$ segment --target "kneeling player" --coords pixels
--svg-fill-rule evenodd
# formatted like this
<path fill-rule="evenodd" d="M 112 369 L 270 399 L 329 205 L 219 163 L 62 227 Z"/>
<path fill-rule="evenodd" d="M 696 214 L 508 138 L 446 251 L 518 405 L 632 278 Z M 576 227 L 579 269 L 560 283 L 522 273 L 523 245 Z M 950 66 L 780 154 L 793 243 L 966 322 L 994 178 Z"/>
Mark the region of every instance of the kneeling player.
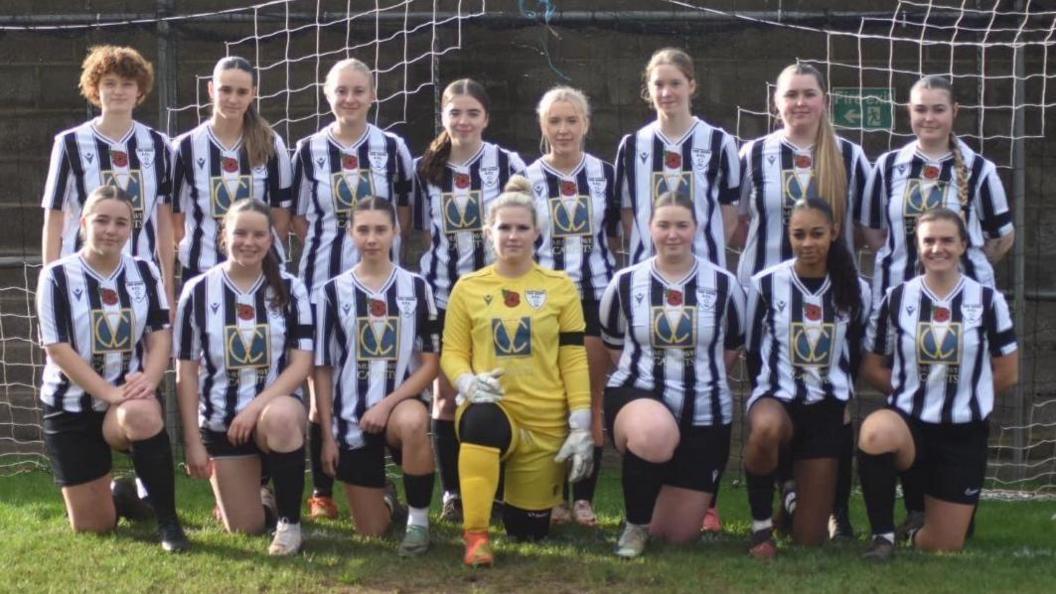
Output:
<path fill-rule="evenodd" d="M 605 392 L 605 416 L 616 447 L 623 455 L 623 487 L 626 510 L 625 526 L 616 547 L 616 555 L 629 559 L 643 554 L 649 535 L 682 544 L 696 539 L 728 457 L 732 416 L 732 398 L 726 375 L 743 341 L 744 296 L 733 275 L 692 253 L 697 224 L 693 203 L 684 194 L 664 193 L 655 202 L 648 229 L 657 255 L 622 271 L 609 283 L 601 302 L 602 337 L 610 349 L 623 349 Z"/>
<path fill-rule="evenodd" d="M 1018 351 L 1006 300 L 999 292 L 967 277 L 959 269 L 968 244 L 968 234 L 960 214 L 942 207 L 922 214 L 916 221 L 917 249 L 925 273 L 887 292 L 870 324 L 861 374 L 888 397 L 888 409 L 876 411 L 864 420 L 859 435 L 859 472 L 874 539 L 865 557 L 875 560 L 888 560 L 894 551 L 893 513 L 896 473 L 911 470 L 924 480 L 925 510 L 924 526 L 909 536 L 913 545 L 924 550 L 961 550 L 985 477 L 989 420 L 995 396 L 1018 382 Z"/>
<path fill-rule="evenodd" d="M 278 524 L 268 553 L 287 556 L 298 551 L 302 543 L 300 524 L 300 498 L 304 485 L 305 456 L 304 447 L 305 410 L 298 391 L 311 370 L 312 318 L 304 284 L 281 270 L 272 246 L 272 221 L 268 205 L 249 198 L 233 204 L 224 217 L 222 240 L 227 252 L 227 259 L 184 285 L 178 308 L 176 326 L 177 380 L 189 475 L 210 481 L 226 529 L 256 534 L 265 531 L 265 511 L 260 497 L 261 463 L 264 457 L 274 486 Z"/>
<path fill-rule="evenodd" d="M 359 533 L 378 537 L 389 528 L 393 509 L 386 509 L 384 451 L 386 445 L 402 468 L 409 508 L 407 530 L 398 550 L 401 556 L 422 554 L 429 546 L 428 514 L 434 482 L 433 451 L 428 437 L 429 413 L 423 396 L 438 373 L 439 338 L 436 331 L 436 310 L 431 291 L 424 279 L 395 265 L 389 256 L 396 234 L 396 211 L 390 202 L 381 198 L 366 198 L 357 203 L 350 222 L 350 233 L 362 258 L 358 264 L 324 284 L 317 295 L 315 395 L 323 442 L 321 460 L 325 471 L 345 483 L 352 514 Z"/>
<path fill-rule="evenodd" d="M 493 564 L 488 531 L 489 518 L 501 466 L 504 470 L 504 524 L 510 537 L 534 541 L 548 535 L 551 508 L 560 501 L 567 459 L 573 459 L 568 479 L 573 483 L 589 474 L 593 458 L 589 378 L 583 335 L 585 325 L 577 289 L 567 275 L 540 267 L 533 260 L 533 247 L 540 230 L 528 180 L 516 175 L 487 212 L 486 236 L 496 255 L 496 263 L 462 277 L 452 291 L 446 316 L 441 364 L 447 377 L 454 378 L 460 397 L 455 421 L 460 442 L 459 469 L 464 515 L 465 564 L 473 566 Z"/>

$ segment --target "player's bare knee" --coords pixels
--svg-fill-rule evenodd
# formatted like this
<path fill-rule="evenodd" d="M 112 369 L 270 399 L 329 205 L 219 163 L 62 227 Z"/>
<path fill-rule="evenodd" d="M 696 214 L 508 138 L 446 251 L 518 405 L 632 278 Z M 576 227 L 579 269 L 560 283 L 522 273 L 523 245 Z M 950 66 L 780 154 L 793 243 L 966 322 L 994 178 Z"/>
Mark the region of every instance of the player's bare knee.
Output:
<path fill-rule="evenodd" d="M 116 419 L 121 431 L 128 440 L 135 441 L 147 439 L 156 435 L 163 429 L 163 421 L 156 405 L 146 402 L 129 401 L 121 404 L 116 413 Z"/>
<path fill-rule="evenodd" d="M 660 430 L 658 426 L 644 425 L 633 432 L 628 433 L 626 444 L 626 448 L 642 459 L 652 463 L 661 463 L 669 461 L 673 456 L 678 441 L 671 434 Z"/>

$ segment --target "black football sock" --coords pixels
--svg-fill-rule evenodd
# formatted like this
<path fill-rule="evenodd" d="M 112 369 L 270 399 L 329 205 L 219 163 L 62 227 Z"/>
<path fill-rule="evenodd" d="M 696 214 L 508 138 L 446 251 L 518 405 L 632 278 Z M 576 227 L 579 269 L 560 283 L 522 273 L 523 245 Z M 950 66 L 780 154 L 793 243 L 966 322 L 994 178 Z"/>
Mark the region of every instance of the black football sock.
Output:
<path fill-rule="evenodd" d="M 432 419 L 432 434 L 442 488 L 445 493 L 460 494 L 460 489 L 458 473 L 459 443 L 456 434 L 454 421 Z"/>
<path fill-rule="evenodd" d="M 622 467 L 623 471 L 622 484 L 625 501 L 625 510 L 627 522 L 638 525 L 647 525 L 651 522 L 654 506 L 662 484 L 661 469 L 662 465 L 649 462 L 628 451 L 624 454 Z"/>
<path fill-rule="evenodd" d="M 146 488 L 152 506 L 159 523 L 178 522 L 175 506 L 175 491 L 174 468 L 170 441 L 167 431 L 163 428 L 156 435 L 144 440 L 131 442 L 131 456 L 136 473 Z"/>
<path fill-rule="evenodd" d="M 412 508 L 422 509 L 430 507 L 435 480 L 435 473 L 431 472 L 430 473 L 421 475 L 403 474 L 403 480 L 407 501 L 407 505 Z"/>
<path fill-rule="evenodd" d="M 593 465 L 592 472 L 586 477 L 580 481 L 572 484 L 573 501 L 584 500 L 591 502 L 593 501 L 601 465 L 602 454 L 603 450 L 601 447 L 595 447 L 593 451 Z"/>
<path fill-rule="evenodd" d="M 751 516 L 754 522 L 764 522 L 772 520 L 773 510 L 773 497 L 775 477 L 773 473 L 763 474 L 754 474 L 745 467 L 745 472 Z"/>
<path fill-rule="evenodd" d="M 274 487 L 278 519 L 291 523 L 299 523 L 301 511 L 301 496 L 304 490 L 305 476 L 304 472 L 305 462 L 305 454 L 303 446 L 293 451 L 284 453 L 273 452 L 266 455 Z"/>
<path fill-rule="evenodd" d="M 313 495 L 321 497 L 332 497 L 334 479 L 323 471 L 321 460 L 322 443 L 323 441 L 321 424 L 312 421 L 309 426 L 309 450 L 312 474 L 313 488 Z"/>
<path fill-rule="evenodd" d="M 897 474 L 894 465 L 894 453 L 888 453 L 877 455 L 867 454 L 859 448 L 858 459 L 860 481 L 873 535 L 893 533 L 895 529 L 893 515 L 896 481 Z"/>
<path fill-rule="evenodd" d="M 854 438 L 852 425 L 848 423 L 841 430 L 841 448 L 838 460 L 834 506 L 834 513 L 839 510 L 849 510 L 849 499 L 851 490 L 854 446 Z"/>

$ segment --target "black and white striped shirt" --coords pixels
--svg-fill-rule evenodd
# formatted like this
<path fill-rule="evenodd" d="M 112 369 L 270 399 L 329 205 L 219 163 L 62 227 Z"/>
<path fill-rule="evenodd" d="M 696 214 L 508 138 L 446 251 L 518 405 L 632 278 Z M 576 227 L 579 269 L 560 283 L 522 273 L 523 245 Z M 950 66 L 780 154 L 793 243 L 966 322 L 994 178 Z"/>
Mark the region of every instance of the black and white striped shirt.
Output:
<path fill-rule="evenodd" d="M 214 135 L 211 124 L 207 122 L 174 139 L 173 212 L 185 213 L 184 236 L 179 245 L 178 254 L 180 263 L 186 268 L 199 274 L 226 259 L 224 252 L 219 248 L 220 224 L 229 207 L 240 199 L 253 198 L 275 207 L 288 208 L 292 174 L 289 154 L 281 137 L 274 135 L 274 155 L 265 165 L 254 167 L 250 165 L 248 154 L 241 139 L 234 147 L 225 147 Z M 276 237 L 275 248 L 281 260 L 285 260 L 284 242 Z"/>
<path fill-rule="evenodd" d="M 661 130 L 658 122 L 651 123 L 635 133 L 624 136 L 619 147 L 616 160 L 616 180 L 622 207 L 633 211 L 634 217 L 630 240 L 630 262 L 640 262 L 654 254 L 648 226 L 653 204 L 658 196 L 669 191 L 688 195 L 695 205 L 698 234 L 694 242 L 694 255 L 725 268 L 725 237 L 721 206 L 737 203 L 741 176 L 736 143 L 732 135 L 695 117 L 694 123 L 680 139 L 668 139 Z"/>
<path fill-rule="evenodd" d="M 292 214 L 306 217 L 308 227 L 298 272 L 312 296 L 328 280 L 353 266 L 360 258 L 354 243 L 347 233 L 347 224 L 358 201 L 366 197 L 386 198 L 395 205 L 409 205 L 413 176 L 413 161 L 402 138 L 369 124 L 362 136 L 350 146 L 344 146 L 334 136 L 329 127 L 299 141 L 293 157 L 293 199 Z M 398 261 L 401 240 L 398 234 L 393 245 L 392 260 Z"/>
<path fill-rule="evenodd" d="M 751 278 L 748 299 L 747 353 L 749 373 L 753 389 L 747 404 L 749 408 L 760 397 L 767 395 L 783 400 L 811 404 L 826 400 L 849 401 L 853 396 L 856 371 L 853 366 L 858 360 L 855 350 L 859 348 L 869 317 L 869 285 L 863 280 L 857 279 L 863 307 L 853 318 L 850 312 L 838 310 L 834 302 L 834 290 L 828 276 L 821 280 L 820 286 L 807 287 L 810 281 L 803 281 L 794 270 L 795 260 L 788 260 L 758 273 Z"/>
<path fill-rule="evenodd" d="M 584 154 L 581 163 L 568 175 L 561 173 L 539 158 L 526 169 L 526 176 L 532 184 L 541 231 L 536 250 L 536 257 L 541 266 L 566 272 L 577 286 L 583 299 L 599 301 L 615 270 L 615 261 L 607 243 L 606 235 L 617 235 L 620 218 L 619 204 L 615 197 L 614 169 L 611 165 L 589 154 Z"/>
<path fill-rule="evenodd" d="M 80 254 L 70 254 L 45 267 L 39 275 L 36 304 L 42 346 L 66 343 L 104 379 L 114 385 L 124 384 L 126 374 L 143 371 L 146 333 L 169 328 L 169 309 L 157 267 L 150 261 L 124 254 L 117 268 L 106 278 L 91 268 Z M 41 401 L 50 406 L 70 412 L 105 411 L 108 403 L 87 393 L 72 381 L 49 356 L 45 364 L 40 394 Z"/>
<path fill-rule="evenodd" d="M 311 351 L 314 336 L 311 307 L 303 282 L 285 272 L 281 273 L 290 300 L 284 309 L 271 306 L 273 292 L 262 275 L 249 291 L 243 292 L 229 279 L 222 263 L 185 283 L 178 305 L 174 339 L 176 359 L 199 362 L 199 425 L 214 431 L 226 431 L 234 417 L 281 374 L 289 365 L 289 350 Z"/>
<path fill-rule="evenodd" d="M 390 394 L 421 366 L 421 353 L 439 353 L 440 340 L 436 322 L 437 313 L 430 288 L 421 276 L 396 267 L 381 288 L 375 292 L 361 284 L 351 269 L 323 284 L 316 298 L 317 324 L 315 343 L 315 365 L 333 367 L 333 432 L 339 445 L 347 450 L 361 447 L 365 442 L 359 422 L 366 411 Z"/>
<path fill-rule="evenodd" d="M 83 205 L 92 191 L 103 185 L 119 186 L 133 198 L 133 234 L 124 249 L 125 253 L 157 262 L 157 207 L 169 204 L 172 190 L 171 173 L 171 155 L 167 136 L 136 121 L 121 139 L 111 139 L 105 136 L 90 121 L 56 135 L 54 143 L 42 203 L 42 208 L 63 211 L 65 216 L 61 239 L 60 255 L 69 255 L 80 249 L 81 241 L 78 234 Z"/>
<path fill-rule="evenodd" d="M 999 292 L 963 275 L 957 287 L 941 300 L 927 286 L 922 275 L 889 290 L 871 319 L 865 347 L 875 354 L 892 356 L 892 393 L 887 402 L 914 418 L 930 423 L 966 423 L 986 420 L 993 410 L 994 396 L 991 358 L 1008 355 L 1017 350 L 1017 343 L 1007 303 Z"/>
<path fill-rule="evenodd" d="M 741 148 L 742 181 L 739 208 L 741 215 L 751 217 L 746 243 L 738 264 L 738 279 L 745 287 L 754 274 L 793 257 L 787 230 L 792 207 L 797 200 L 804 198 L 821 198 L 818 194 L 815 156 L 812 148 L 800 149 L 787 140 L 783 131 L 777 131 L 767 136 L 750 141 Z M 854 242 L 854 208 L 860 204 L 870 166 L 860 146 L 841 137 L 837 138 L 848 180 L 848 188 L 843 229 L 846 245 L 853 250 Z"/>
<path fill-rule="evenodd" d="M 993 163 L 973 151 L 963 141 L 957 140 L 969 175 L 968 204 L 960 204 L 955 163 L 952 154 L 934 162 L 918 152 L 915 141 L 898 150 L 886 153 L 879 158 L 870 175 L 859 211 L 862 224 L 871 228 L 887 230 L 887 241 L 877 254 L 873 280 L 873 295 L 874 305 L 890 288 L 916 276 L 918 259 L 915 232 L 917 218 L 926 211 L 943 206 L 964 215 L 969 236 L 968 249 L 962 261 L 963 272 L 987 287 L 995 287 L 994 272 L 982 249 L 986 240 L 1007 235 L 1013 231 L 1012 218 L 1005 192 Z"/>
<path fill-rule="evenodd" d="M 421 257 L 420 270 L 432 288 L 438 308 L 445 309 L 452 286 L 461 275 L 480 269 L 494 260 L 494 253 L 483 237 L 488 206 L 501 194 L 506 183 L 512 175 L 524 172 L 525 166 L 518 154 L 485 141 L 476 155 L 459 166 L 448 164 L 445 169 L 443 182 L 439 187 L 427 182 L 418 175 L 412 208 L 415 229 L 429 231 L 432 243 Z M 418 171 L 420 158 L 414 162 Z"/>
<path fill-rule="evenodd" d="M 653 392 L 656 399 L 664 402 L 683 427 L 732 423 L 732 396 L 727 380 L 723 351 L 738 349 L 744 342 L 744 297 L 742 289 L 732 274 L 700 258 L 684 279 L 675 283 L 668 282 L 655 270 L 655 257 L 618 272 L 607 288 L 600 304 L 601 338 L 610 349 L 622 348 L 620 359 L 608 382 L 609 387 L 632 387 Z"/>

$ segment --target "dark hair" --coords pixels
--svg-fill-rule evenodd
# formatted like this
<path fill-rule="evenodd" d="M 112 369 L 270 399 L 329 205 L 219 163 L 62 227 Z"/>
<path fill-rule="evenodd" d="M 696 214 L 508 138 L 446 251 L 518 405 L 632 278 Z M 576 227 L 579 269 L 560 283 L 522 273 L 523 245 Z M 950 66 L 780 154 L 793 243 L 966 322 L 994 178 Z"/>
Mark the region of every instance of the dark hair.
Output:
<path fill-rule="evenodd" d="M 258 114 L 254 103 L 250 103 L 243 117 L 243 139 L 249 161 L 252 166 L 257 167 L 265 165 L 275 154 L 274 138 L 275 134 L 266 120 Z M 229 56 L 219 60 L 213 70 L 213 83 L 215 87 L 218 74 L 226 70 L 235 69 L 249 73 L 254 87 L 258 85 L 258 77 L 256 71 L 247 59 L 236 56 Z"/>
<path fill-rule="evenodd" d="M 349 220 L 350 228 L 355 217 L 356 213 L 368 211 L 379 211 L 383 212 L 387 215 L 393 227 L 396 228 L 396 210 L 392 203 L 388 200 L 384 198 L 373 196 L 361 198 L 353 209 L 352 215 Z"/>
<path fill-rule="evenodd" d="M 272 290 L 273 296 L 271 302 L 272 307 L 279 309 L 285 308 L 290 301 L 290 297 L 282 277 L 280 264 L 274 248 L 267 250 L 262 263 L 262 271 L 266 281 Z M 231 205 L 224 217 L 223 224 L 224 229 L 228 226 L 237 214 L 244 212 L 252 212 L 264 215 L 268 220 L 269 234 L 274 226 L 274 222 L 270 207 L 260 200 L 249 198 L 238 201 Z"/>
<path fill-rule="evenodd" d="M 854 258 L 845 241 L 843 234 L 835 229 L 834 240 L 828 250 L 826 265 L 828 274 L 832 282 L 835 304 L 837 309 L 851 314 L 855 318 L 863 307 L 857 270 L 854 263 Z M 795 202 L 792 209 L 792 216 L 796 211 L 811 210 L 822 212 L 829 224 L 835 228 L 834 215 L 828 202 L 818 198 L 805 198 Z M 788 231 L 791 232 L 791 224 Z"/>
<path fill-rule="evenodd" d="M 690 213 L 694 224 L 700 224 L 697 220 L 695 206 L 692 200 L 688 195 L 669 191 L 660 194 L 653 203 L 652 209 L 649 220 L 651 224 L 656 210 L 664 206 L 679 206 L 687 209 Z"/>
<path fill-rule="evenodd" d="M 961 217 L 965 218 L 970 207 L 969 198 L 969 172 L 964 159 L 957 136 L 951 131 L 949 137 L 949 149 L 954 159 L 954 168 L 958 186 L 958 198 L 961 209 Z M 926 75 L 917 81 L 911 88 L 911 93 L 918 89 L 941 90 L 947 93 L 951 107 L 955 106 L 957 102 L 956 94 L 951 80 L 943 76 L 935 75 Z"/>
<path fill-rule="evenodd" d="M 450 156 L 452 146 L 450 136 L 444 129 L 431 143 L 421 158 L 419 165 L 419 172 L 424 180 L 435 185 L 439 185 L 443 182 L 444 168 Z M 482 106 L 486 114 L 490 112 L 490 101 L 484 88 L 480 83 L 468 78 L 463 78 L 450 83 L 444 90 L 441 100 L 441 107 L 445 106 L 456 97 L 462 95 L 467 95 L 477 100 Z"/>

